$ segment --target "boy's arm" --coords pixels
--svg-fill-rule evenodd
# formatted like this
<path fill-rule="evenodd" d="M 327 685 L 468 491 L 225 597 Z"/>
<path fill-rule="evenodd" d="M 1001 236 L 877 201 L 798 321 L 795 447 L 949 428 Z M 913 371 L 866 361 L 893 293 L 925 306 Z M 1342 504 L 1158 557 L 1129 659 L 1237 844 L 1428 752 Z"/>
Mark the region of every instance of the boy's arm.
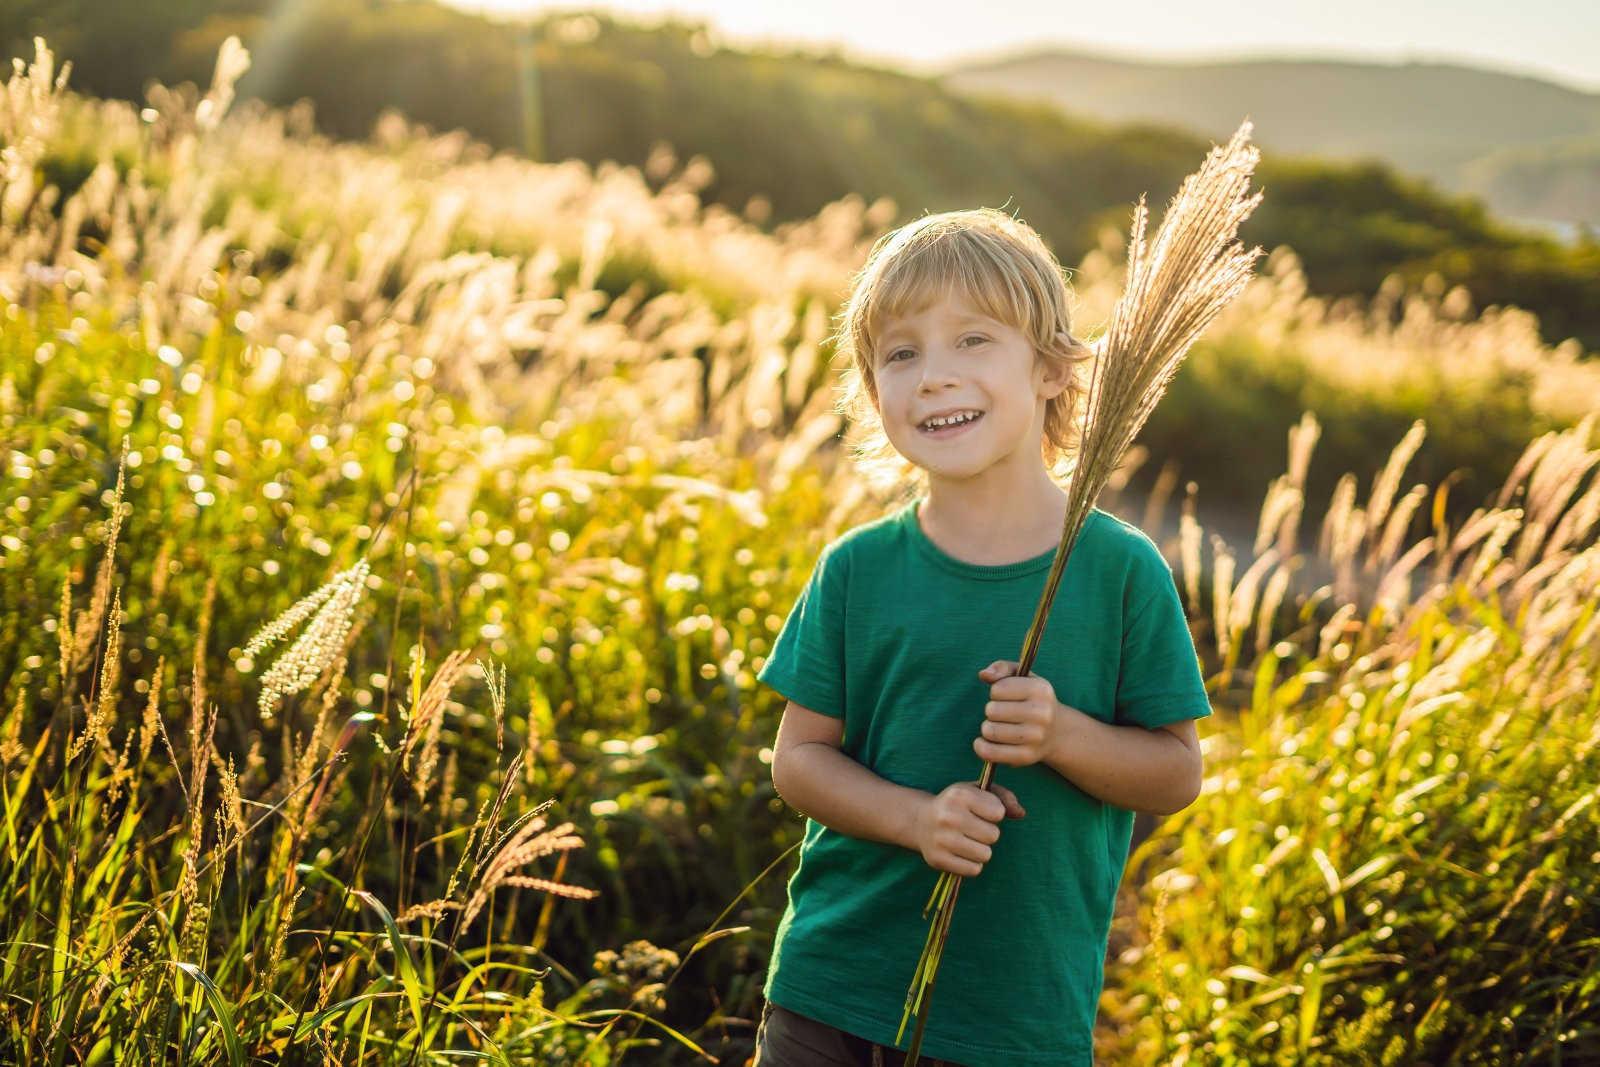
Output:
<path fill-rule="evenodd" d="M 1107 723 L 1063 703 L 1055 742 L 1043 761 L 1084 791 L 1108 803 L 1131 810 L 1163 815 L 1183 810 L 1199 796 L 1203 774 L 1202 760 L 1194 719 L 1185 719 L 1153 729 L 1134 724 L 1122 725 Z"/>
<path fill-rule="evenodd" d="M 833 830 L 855 837 L 893 844 L 916 850 L 914 830 L 918 807 L 933 799 L 932 794 L 888 781 L 841 751 L 844 720 L 817 712 L 789 701 L 780 722 L 771 765 L 773 785 L 787 805 Z"/>

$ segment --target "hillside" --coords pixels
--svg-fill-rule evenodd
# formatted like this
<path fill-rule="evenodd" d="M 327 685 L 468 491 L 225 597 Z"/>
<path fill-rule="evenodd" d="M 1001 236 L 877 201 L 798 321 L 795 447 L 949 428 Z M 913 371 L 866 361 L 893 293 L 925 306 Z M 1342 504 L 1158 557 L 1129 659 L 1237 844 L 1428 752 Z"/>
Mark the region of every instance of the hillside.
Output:
<path fill-rule="evenodd" d="M 1284 152 L 1350 159 L 1375 158 L 1434 181 L 1447 190 L 1483 196 L 1495 211 L 1508 217 L 1600 224 L 1600 172 L 1593 165 L 1600 128 L 1600 94 L 1582 92 L 1532 77 L 1445 63 L 1386 64 L 1337 61 L 1243 60 L 1220 62 L 1163 62 L 1126 60 L 1075 50 L 1048 49 L 958 62 L 941 72 L 944 83 L 954 89 L 992 91 L 1050 99 L 1075 114 L 1116 122 L 1150 121 L 1173 124 L 1218 138 L 1228 135 L 1244 113 L 1253 117 L 1261 144 Z M 1574 163 L 1572 149 L 1584 145 L 1588 153 Z"/>
<path fill-rule="evenodd" d="M 866 66 L 828 54 L 721 47 L 699 22 L 640 25 L 601 14 L 549 14 L 517 29 L 430 2 L 336 0 L 264 14 L 257 0 L 190 1 L 188 21 L 172 21 L 168 50 L 114 51 L 93 20 L 77 18 L 62 56 L 90 56 L 73 74 L 86 91 L 104 93 L 146 80 L 208 82 L 219 43 L 235 32 L 262 58 L 239 82 L 239 95 L 284 105 L 308 100 L 318 129 L 342 139 L 363 139 L 390 108 L 436 130 L 461 129 L 492 147 L 544 159 L 612 161 L 662 174 L 661 159 L 703 157 L 701 195 L 769 228 L 803 220 L 848 194 L 891 203 L 897 222 L 927 212 L 986 203 L 1018 214 L 1042 232 L 1064 263 L 1091 252 L 1102 226 L 1124 227 L 1139 195 L 1173 189 L 1210 142 L 1197 134 L 1149 125 L 1115 125 L 1063 113 L 1055 105 L 960 92 L 932 78 Z M 1538 314 L 1547 340 L 1575 337 L 1589 350 L 1600 350 L 1600 240 L 1570 246 L 1497 223 L 1477 201 L 1452 198 L 1378 163 L 1332 164 L 1269 153 L 1257 173 L 1270 195 L 1240 235 L 1247 242 L 1294 248 L 1316 295 L 1372 297 L 1391 275 L 1414 287 L 1435 273 L 1446 286 L 1465 285 L 1477 306 L 1514 304 Z M 21 27 L 49 28 L 56 9 L 44 8 Z"/>

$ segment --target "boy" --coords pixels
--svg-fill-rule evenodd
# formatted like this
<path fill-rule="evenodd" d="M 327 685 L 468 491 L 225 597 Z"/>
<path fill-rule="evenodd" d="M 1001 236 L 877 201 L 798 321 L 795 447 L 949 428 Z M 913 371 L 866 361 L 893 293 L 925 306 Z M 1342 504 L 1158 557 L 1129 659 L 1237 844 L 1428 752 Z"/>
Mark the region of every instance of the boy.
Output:
<path fill-rule="evenodd" d="M 1198 796 L 1202 770 L 1194 721 L 1211 710 L 1169 565 L 1144 533 L 1096 507 L 1086 519 L 1063 575 L 1032 673 L 1009 677 L 1036 607 L 1064 525 L 1066 496 L 1053 476 L 1076 442 L 1072 412 L 1085 387 L 1077 371 L 1091 353 L 1071 335 L 1067 293 L 1059 265 L 1033 230 L 993 209 L 926 215 L 879 240 L 858 276 L 841 318 L 840 349 L 851 361 L 844 410 L 863 434 L 855 454 L 870 474 L 900 475 L 920 491 L 891 514 L 848 531 L 825 548 L 757 677 L 787 698 L 771 763 L 775 789 L 809 820 L 768 972 L 756 1067 L 901 1063 L 893 1043 L 928 921 L 921 913 L 940 869 L 966 876 L 938 975 L 923 1043 L 924 1062 L 981 1067 L 1092 1064 L 1092 1037 L 1114 898 L 1129 848 L 1134 810 L 1175 813 Z M 982 758 L 999 764 L 991 792 L 974 784 Z"/>

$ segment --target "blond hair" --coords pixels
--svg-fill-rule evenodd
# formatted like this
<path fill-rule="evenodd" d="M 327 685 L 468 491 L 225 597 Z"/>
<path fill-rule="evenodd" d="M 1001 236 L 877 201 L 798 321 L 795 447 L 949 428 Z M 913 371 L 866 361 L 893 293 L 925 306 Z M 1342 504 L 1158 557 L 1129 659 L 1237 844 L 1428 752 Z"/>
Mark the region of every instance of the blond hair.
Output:
<path fill-rule="evenodd" d="M 1067 372 L 1068 388 L 1048 400 L 1040 455 L 1053 477 L 1062 476 L 1081 439 L 1082 422 L 1078 412 L 1087 389 L 1085 372 L 1094 352 L 1071 333 L 1070 294 L 1064 270 L 1036 232 L 1024 222 L 989 207 L 928 214 L 879 237 L 854 279 L 835 334 L 836 359 L 848 361 L 836 410 L 851 424 L 847 438 L 856 467 L 874 486 L 915 492 L 927 489 L 927 474 L 897 453 L 884 430 L 873 369 L 876 363 L 876 342 L 887 319 L 900 317 L 954 291 L 967 298 L 980 312 L 1025 334 L 1039 359 Z"/>

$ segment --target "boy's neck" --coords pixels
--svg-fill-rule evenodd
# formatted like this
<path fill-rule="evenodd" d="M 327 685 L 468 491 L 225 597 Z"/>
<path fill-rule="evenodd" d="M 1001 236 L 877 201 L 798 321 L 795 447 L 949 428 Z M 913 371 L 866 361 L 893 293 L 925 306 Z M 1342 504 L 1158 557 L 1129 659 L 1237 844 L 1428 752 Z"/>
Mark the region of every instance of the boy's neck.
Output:
<path fill-rule="evenodd" d="M 918 505 L 916 515 L 923 533 L 947 554 L 971 564 L 996 566 L 1020 562 L 1036 557 L 1058 546 L 1066 514 L 1066 493 L 1041 470 L 1041 481 L 1024 490 L 996 483 L 933 484 Z"/>

